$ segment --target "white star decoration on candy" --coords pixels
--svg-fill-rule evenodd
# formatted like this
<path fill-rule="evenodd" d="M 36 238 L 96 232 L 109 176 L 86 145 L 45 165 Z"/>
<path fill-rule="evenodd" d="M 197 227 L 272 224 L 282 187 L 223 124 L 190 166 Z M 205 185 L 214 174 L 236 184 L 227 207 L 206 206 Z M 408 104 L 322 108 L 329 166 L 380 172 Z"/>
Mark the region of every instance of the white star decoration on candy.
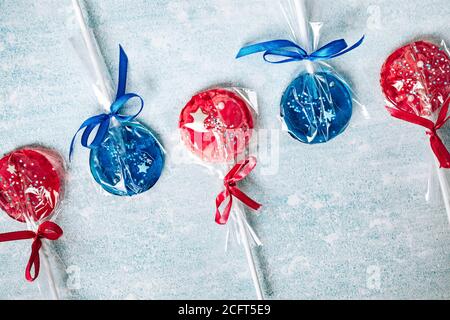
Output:
<path fill-rule="evenodd" d="M 139 165 L 138 164 L 139 172 L 140 173 L 147 173 L 147 170 L 150 168 L 144 163 Z"/>
<path fill-rule="evenodd" d="M 8 165 L 8 167 L 7 171 L 11 174 L 12 174 L 12 175 L 16 173 L 16 169 L 14 165 Z"/>
<path fill-rule="evenodd" d="M 201 132 L 205 133 L 209 131 L 205 128 L 204 122 L 208 115 L 204 113 L 203 112 L 201 108 L 200 109 L 199 107 L 195 113 L 191 113 L 191 115 L 194 119 L 195 120 L 191 123 L 186 124 L 183 126 L 189 128 L 197 132 Z"/>
<path fill-rule="evenodd" d="M 333 120 L 334 120 L 335 116 L 332 112 L 324 111 L 324 119 L 329 122 Z"/>
<path fill-rule="evenodd" d="M 394 85 L 393 83 L 393 87 L 398 91 L 402 90 L 402 89 L 404 85 L 403 81 L 399 80 L 398 79 L 395 83 Z"/>

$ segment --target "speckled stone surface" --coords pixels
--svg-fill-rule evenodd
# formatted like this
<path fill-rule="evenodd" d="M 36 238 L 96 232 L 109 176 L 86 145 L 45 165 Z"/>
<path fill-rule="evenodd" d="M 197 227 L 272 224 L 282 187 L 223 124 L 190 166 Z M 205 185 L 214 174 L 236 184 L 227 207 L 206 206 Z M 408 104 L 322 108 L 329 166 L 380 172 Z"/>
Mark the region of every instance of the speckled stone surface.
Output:
<path fill-rule="evenodd" d="M 343 37 L 352 42 L 364 33 L 367 37 L 364 45 L 331 63 L 351 82 L 372 117 L 366 122 L 357 110 L 347 131 L 327 144 L 308 146 L 297 142 L 280 129 L 278 117 L 281 93 L 300 68 L 294 63 L 278 66 L 263 63 L 257 56 L 236 61 L 234 57 L 241 45 L 251 42 L 289 37 L 288 28 L 274 0 L 178 0 L 132 1 L 104 0 L 87 2 L 90 20 L 114 78 L 117 74 L 118 43 L 124 45 L 130 60 L 129 89 L 143 96 L 147 104 L 139 119 L 153 129 L 168 151 L 166 166 L 160 181 L 148 192 L 130 199 L 106 195 L 89 174 L 88 153 L 79 147 L 69 169 L 66 199 L 57 218 L 65 233 L 55 248 L 72 276 L 69 298 L 78 299 L 209 299 L 230 298 L 249 299 L 255 297 L 243 250 L 235 245 L 224 253 L 225 229 L 214 223 L 214 198 L 221 189 L 219 180 L 199 165 L 179 161 L 183 148 L 176 128 L 180 110 L 195 92 L 218 83 L 231 83 L 255 89 L 259 98 L 259 126 L 268 130 L 272 147 L 270 158 L 264 144 L 260 151 L 258 168 L 243 184 L 242 188 L 265 205 L 258 216 L 248 212 L 249 219 L 265 245 L 255 251 L 266 297 L 274 299 L 299 299 L 450 298 L 450 230 L 443 205 L 439 200 L 428 203 L 424 201 L 430 164 L 429 147 L 424 129 L 389 118 L 378 83 L 379 72 L 384 59 L 397 47 L 422 37 L 448 40 L 450 8 L 446 0 L 362 0 L 315 1 L 313 18 L 324 22 L 322 43 Z M 67 158 L 70 139 L 82 121 L 100 110 L 84 77 L 84 71 L 68 39 L 77 31 L 69 0 L 0 0 L 0 153 L 6 153 L 20 146 L 36 143 L 58 150 Z M 0 243 L 0 299 L 35 299 L 40 297 L 36 284 L 26 283 L 23 274 L 30 248 L 30 242 Z M 0 233 L 23 227 L 3 214 L 0 218 Z"/>

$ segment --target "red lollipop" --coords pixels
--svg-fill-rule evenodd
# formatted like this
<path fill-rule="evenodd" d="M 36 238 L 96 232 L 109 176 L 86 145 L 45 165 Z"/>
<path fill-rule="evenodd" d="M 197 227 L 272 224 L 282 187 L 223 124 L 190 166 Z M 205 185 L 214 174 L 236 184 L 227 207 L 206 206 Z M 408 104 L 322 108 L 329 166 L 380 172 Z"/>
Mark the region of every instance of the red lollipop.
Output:
<path fill-rule="evenodd" d="M 446 51 L 431 43 L 423 41 L 418 41 L 400 48 L 390 55 L 382 68 L 380 84 L 387 99 L 387 109 L 393 117 L 427 128 L 426 134 L 430 137 L 430 146 L 436 157 L 437 173 L 447 214 L 450 222 L 450 202 L 448 185 L 443 169 L 450 169 L 450 153 L 438 134 L 438 130 L 442 128 L 449 119 L 448 112 L 450 105 L 450 59 Z"/>
<path fill-rule="evenodd" d="M 16 241 L 29 239 L 33 241 L 31 247 L 31 253 L 25 271 L 25 278 L 30 282 L 35 280 L 39 275 L 41 264 L 40 249 L 48 244 L 44 241 L 54 241 L 60 238 L 63 233 L 62 229 L 55 223 L 50 220 L 60 202 L 62 190 L 63 167 L 61 158 L 54 152 L 48 150 L 27 148 L 10 152 L 0 160 L 0 207 L 10 216 L 18 221 L 27 223 L 28 230 L 0 233 L 0 242 Z M 49 288 L 53 298 L 58 298 L 58 292 L 50 266 L 49 259 L 51 249 L 47 248 L 42 258 L 42 264 L 46 270 Z"/>
<path fill-rule="evenodd" d="M 244 179 L 256 167 L 256 157 L 247 157 L 239 162 L 237 158 L 242 154 L 246 153 L 254 127 L 253 115 L 249 106 L 244 99 L 240 97 L 237 88 L 235 92 L 223 89 L 212 89 L 200 93 L 192 97 L 180 113 L 179 126 L 182 139 L 188 148 L 190 150 L 204 161 L 222 164 L 232 162 L 233 164 L 224 175 L 223 181 L 224 189 L 216 198 L 216 207 L 215 222 L 221 225 L 225 225 L 231 217 L 237 224 L 238 232 L 243 245 L 258 298 L 262 298 L 262 292 L 258 277 L 249 242 L 248 235 L 252 236 L 256 243 L 260 245 L 260 241 L 246 219 L 243 204 L 255 210 L 259 209 L 261 205 L 242 192 L 238 187 L 238 182 Z M 233 198 L 240 201 L 234 203 Z M 253 100 L 249 97 L 248 101 Z"/>
<path fill-rule="evenodd" d="M 382 67 L 381 76 L 381 87 L 389 102 L 395 107 L 401 110 L 421 116 L 429 117 L 436 111 L 442 107 L 450 92 L 450 59 L 446 52 L 434 44 L 423 41 L 417 41 L 400 48 L 390 55 Z"/>
<path fill-rule="evenodd" d="M 58 205 L 61 197 L 62 187 L 61 177 L 62 171 L 62 166 L 56 158 L 50 151 L 31 149 L 21 149 L 8 154 L 0 160 L 0 208 L 4 210 L 9 216 L 21 222 L 31 221 L 32 222 L 41 222 L 50 216 Z"/>
<path fill-rule="evenodd" d="M 252 113 L 246 102 L 236 94 L 230 91 L 222 89 L 214 89 L 197 94 L 189 101 L 180 114 L 179 125 L 181 132 L 182 139 L 190 150 L 203 160 L 210 162 L 226 162 L 236 159 L 239 154 L 243 152 L 249 143 L 254 125 Z"/>

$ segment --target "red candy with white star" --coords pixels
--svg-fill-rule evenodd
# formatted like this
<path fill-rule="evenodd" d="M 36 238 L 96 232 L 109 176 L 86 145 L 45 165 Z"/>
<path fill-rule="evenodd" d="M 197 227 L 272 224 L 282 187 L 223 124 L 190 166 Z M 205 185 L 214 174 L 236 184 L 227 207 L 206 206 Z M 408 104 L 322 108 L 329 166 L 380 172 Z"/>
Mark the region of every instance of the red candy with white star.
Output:
<path fill-rule="evenodd" d="M 423 41 L 417 41 L 400 48 L 390 55 L 383 66 L 381 74 L 381 86 L 388 100 L 395 107 L 401 110 L 423 117 L 429 117 L 442 106 L 444 102 L 450 94 L 450 59 L 446 51 L 434 44 Z"/>
<path fill-rule="evenodd" d="M 54 155 L 43 150 L 25 149 L 21 149 L 13 152 L 0 159 L 0 208 L 13 218 L 21 222 L 29 220 L 39 222 L 50 216 L 58 205 L 62 191 L 62 166 L 56 159 Z"/>
<path fill-rule="evenodd" d="M 228 90 L 220 89 L 213 89 L 195 95 L 188 103 L 181 112 L 179 122 L 182 139 L 190 150 L 204 161 L 213 162 L 225 162 L 234 160 L 239 155 L 244 152 L 249 143 L 254 125 L 252 113 L 246 102 L 236 94 Z"/>

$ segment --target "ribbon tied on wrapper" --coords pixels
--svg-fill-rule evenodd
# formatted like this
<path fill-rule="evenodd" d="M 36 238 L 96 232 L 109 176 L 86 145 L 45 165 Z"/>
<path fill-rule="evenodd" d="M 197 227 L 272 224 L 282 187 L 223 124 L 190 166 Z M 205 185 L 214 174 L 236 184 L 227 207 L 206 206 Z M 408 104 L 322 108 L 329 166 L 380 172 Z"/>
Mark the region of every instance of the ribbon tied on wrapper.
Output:
<path fill-rule="evenodd" d="M 446 123 L 449 120 L 450 116 L 447 115 L 450 103 L 450 96 L 443 105 L 439 112 L 437 120 L 434 122 L 428 119 L 396 108 L 386 107 L 390 115 L 398 119 L 422 126 L 428 129 L 426 133 L 430 136 L 430 144 L 433 151 L 438 161 L 441 168 L 450 168 L 450 153 L 445 145 L 439 136 L 437 130 L 441 129 Z"/>
<path fill-rule="evenodd" d="M 35 232 L 30 230 L 20 231 L 5 233 L 0 234 L 0 242 L 16 241 L 21 240 L 33 239 L 31 247 L 32 248 L 30 257 L 25 270 L 25 277 L 28 281 L 32 282 L 38 277 L 40 269 L 40 259 L 39 252 L 42 246 L 42 240 L 40 239 L 45 239 L 53 241 L 58 240 L 63 234 L 63 230 L 55 223 L 50 221 L 46 221 L 39 225 L 38 230 Z M 34 266 L 34 275 L 32 275 L 32 270 Z"/>
<path fill-rule="evenodd" d="M 296 78 L 285 89 L 280 102 L 280 116 L 283 121 L 283 128 L 295 139 L 303 143 L 310 144 L 326 143 L 343 133 L 348 126 L 353 112 L 353 99 L 351 89 L 347 82 L 325 62 L 343 55 L 359 47 L 364 41 L 364 35 L 350 47 L 344 39 L 334 40 L 319 48 L 319 44 L 321 23 L 309 23 L 307 8 L 304 0 L 283 0 L 281 4 L 281 8 L 286 18 L 293 35 L 294 41 L 283 39 L 278 39 L 254 44 L 242 47 L 237 54 L 236 59 L 262 52 L 264 61 L 274 64 L 281 64 L 293 62 L 301 62 L 301 70 Z"/>
<path fill-rule="evenodd" d="M 348 86 L 341 78 L 318 63 L 338 57 L 360 46 L 364 40 L 364 35 L 359 41 L 349 47 L 344 39 L 335 40 L 309 54 L 299 45 L 289 40 L 275 40 L 247 46 L 241 49 L 236 58 L 239 58 L 259 52 L 264 52 L 263 57 L 266 62 L 277 64 L 299 61 L 306 61 L 310 67 L 309 72 L 303 72 L 286 88 L 281 100 L 281 115 L 291 136 L 297 140 L 309 144 L 323 143 L 329 141 L 343 132 L 348 125 L 352 115 L 352 96 Z"/>
<path fill-rule="evenodd" d="M 165 152 L 161 144 L 149 129 L 135 119 L 143 109 L 144 101 L 140 96 L 134 93 L 126 93 L 128 58 L 120 45 L 119 73 L 116 97 L 112 97 L 111 89 L 113 85 L 104 58 L 99 49 L 99 45 L 93 32 L 88 25 L 81 6 L 78 0 L 72 0 L 75 17 L 80 28 L 82 41 L 78 41 L 77 37 L 73 38 L 74 47 L 87 69 L 84 75 L 90 75 L 88 79 L 94 90 L 97 102 L 106 109 L 106 113 L 94 116 L 82 123 L 71 143 L 70 154 L 72 154 L 76 135 L 84 129 L 81 139 L 82 146 L 90 149 L 89 167 L 94 180 L 107 192 L 117 196 L 133 196 L 145 192 L 154 186 L 160 178 L 164 164 Z M 124 110 L 128 101 L 136 97 L 140 104 L 139 109 L 133 114 L 125 114 Z M 97 128 L 92 142 L 87 141 Z"/>
<path fill-rule="evenodd" d="M 25 240 L 32 240 L 30 257 L 25 269 L 25 277 L 27 281 L 32 282 L 38 278 L 42 265 L 45 271 L 43 281 L 39 281 L 39 288 L 48 281 L 52 298 L 59 299 L 57 280 L 62 279 L 54 277 L 55 271 L 60 271 L 62 266 L 57 265 L 56 255 L 47 241 L 57 241 L 63 234 L 63 230 L 53 220 L 56 216 L 64 191 L 63 182 L 65 173 L 62 158 L 56 153 L 47 149 L 35 147 L 18 149 L 6 155 L 0 159 L 0 208 L 16 221 L 27 225 L 27 230 L 0 233 L 0 242 L 7 242 Z M 46 292 L 42 292 L 47 297 Z"/>
<path fill-rule="evenodd" d="M 249 197 L 238 188 L 238 182 L 244 179 L 255 168 L 257 161 L 255 157 L 248 156 L 251 140 L 255 126 L 252 110 L 256 111 L 257 107 L 255 94 L 251 91 L 243 88 L 214 88 L 195 94 L 180 112 L 179 125 L 182 140 L 196 158 L 201 160 L 204 165 L 212 170 L 216 164 L 220 177 L 224 176 L 223 181 L 224 190 L 215 198 L 216 205 L 215 222 L 220 225 L 227 225 L 226 251 L 230 233 L 234 233 L 239 244 L 242 244 L 246 256 L 258 300 L 263 299 L 263 295 L 250 245 L 249 236 L 258 245 L 263 245 L 247 220 L 243 204 L 255 210 L 259 209 L 261 205 Z M 225 204 L 223 211 L 220 207 Z M 233 197 L 241 202 L 234 201 Z"/>
<path fill-rule="evenodd" d="M 445 209 L 450 224 L 450 191 L 448 182 L 447 171 L 450 167 L 450 153 L 439 135 L 438 130 L 443 128 L 449 119 L 448 112 L 450 101 L 450 53 L 443 40 L 440 46 L 428 41 L 419 40 L 407 44 L 393 51 L 388 57 L 381 68 L 380 79 L 380 84 L 386 99 L 386 108 L 392 117 L 427 128 L 426 134 L 430 137 L 431 150 L 434 154 L 432 164 L 432 170 L 428 180 L 428 188 L 425 198 L 429 202 L 433 197 L 435 171 L 437 176 Z"/>
<path fill-rule="evenodd" d="M 72 140 L 70 148 L 70 159 L 72 156 L 74 147 L 75 139 L 78 133 L 84 129 L 81 140 L 82 146 L 91 149 L 97 148 L 102 144 L 106 137 L 110 126 L 111 119 L 114 118 L 121 123 L 126 123 L 134 120 L 141 112 L 144 106 L 144 101 L 138 94 L 132 93 L 126 93 L 127 72 L 128 66 L 128 58 L 121 45 L 120 47 L 118 87 L 115 100 L 110 107 L 110 113 L 105 113 L 91 117 L 84 121 L 76 133 Z M 133 98 L 138 98 L 140 102 L 140 106 L 138 111 L 132 115 L 125 115 L 120 113 L 121 109 L 125 107 L 126 103 Z M 88 142 L 90 136 L 93 130 L 98 127 L 97 133 L 91 143 Z"/>
<path fill-rule="evenodd" d="M 449 119 L 448 112 L 450 101 L 450 58 L 444 49 L 429 42 L 423 41 L 418 41 L 408 44 L 394 51 L 387 59 L 382 68 L 380 82 L 383 92 L 386 96 L 387 104 L 386 108 L 392 117 L 425 127 L 430 138 L 431 147 L 441 168 L 450 168 L 450 153 L 439 136 L 437 131 L 443 127 Z"/>
<path fill-rule="evenodd" d="M 249 197 L 238 188 L 237 183 L 242 180 L 255 168 L 257 161 L 255 157 L 250 157 L 236 164 L 227 174 L 224 179 L 224 183 L 225 189 L 216 198 L 216 212 L 215 219 L 216 223 L 222 225 L 227 223 L 230 215 L 233 201 L 233 197 L 235 197 L 247 206 L 254 210 L 258 210 L 261 206 L 260 204 Z M 227 198 L 228 201 L 222 213 L 220 211 L 220 207 Z"/>
<path fill-rule="evenodd" d="M 164 161 L 164 152 L 162 146 L 149 130 L 134 119 L 142 112 L 144 105 L 144 101 L 137 93 L 126 93 L 128 57 L 120 45 L 119 73 L 116 97 L 110 107 L 110 112 L 94 116 L 84 121 L 72 139 L 70 147 L 70 159 L 73 152 L 75 140 L 79 132 L 83 131 L 81 138 L 81 145 L 91 150 L 90 159 L 90 169 L 94 178 L 107 192 L 121 196 L 132 196 L 149 190 L 158 180 L 161 175 Z M 123 111 L 128 101 L 136 97 L 139 101 L 139 109 L 134 114 L 124 114 Z M 89 141 L 96 128 L 97 130 L 94 137 Z"/>
<path fill-rule="evenodd" d="M 266 62 L 275 64 L 306 60 L 313 61 L 321 61 L 333 59 L 346 53 L 360 46 L 364 40 L 364 36 L 351 47 L 350 48 L 344 39 L 335 40 L 323 46 L 309 55 L 306 50 L 299 45 L 289 40 L 281 39 L 264 42 L 251 45 L 241 48 L 236 57 L 239 58 L 264 51 L 263 58 Z M 283 57 L 287 59 L 277 60 L 272 60 L 268 58 L 272 56 Z"/>

